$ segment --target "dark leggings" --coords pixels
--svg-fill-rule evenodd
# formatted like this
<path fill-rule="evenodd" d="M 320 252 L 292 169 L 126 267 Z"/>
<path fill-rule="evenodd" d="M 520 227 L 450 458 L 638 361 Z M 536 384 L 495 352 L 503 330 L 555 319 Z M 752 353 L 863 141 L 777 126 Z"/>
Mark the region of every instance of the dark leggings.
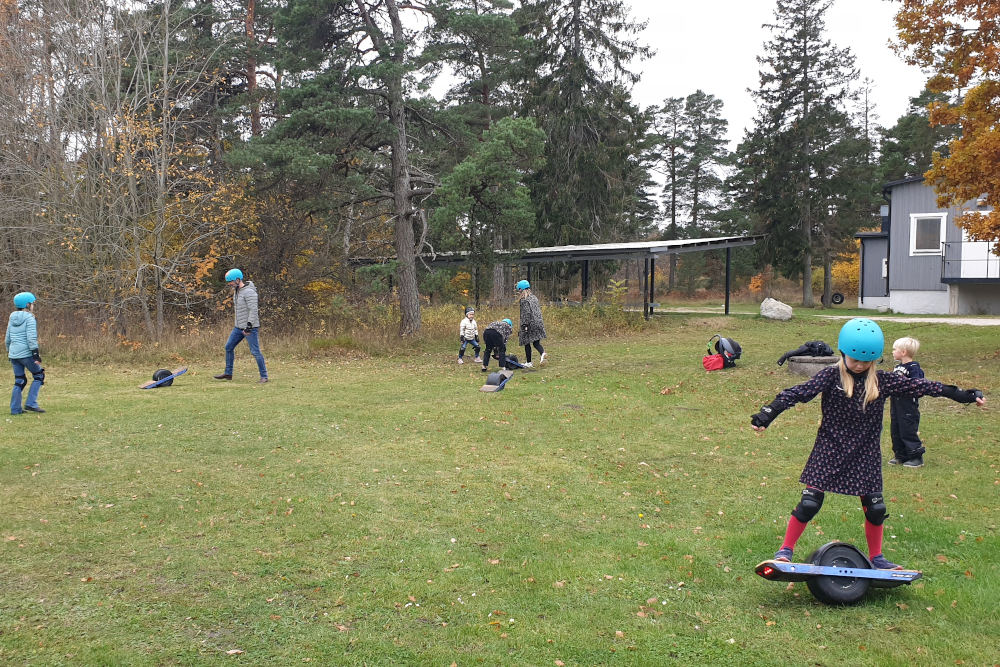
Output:
<path fill-rule="evenodd" d="M 532 345 L 541 355 L 544 351 L 539 339 L 530 344 L 524 346 L 525 352 L 526 362 L 531 362 L 532 354 L 531 349 Z"/>
<path fill-rule="evenodd" d="M 499 365 L 502 370 L 505 366 L 506 348 L 504 338 L 500 333 L 492 329 L 488 329 L 484 331 L 484 344 L 485 350 L 482 356 L 482 363 L 484 369 L 488 367 L 491 354 L 496 351 L 499 361 Z"/>

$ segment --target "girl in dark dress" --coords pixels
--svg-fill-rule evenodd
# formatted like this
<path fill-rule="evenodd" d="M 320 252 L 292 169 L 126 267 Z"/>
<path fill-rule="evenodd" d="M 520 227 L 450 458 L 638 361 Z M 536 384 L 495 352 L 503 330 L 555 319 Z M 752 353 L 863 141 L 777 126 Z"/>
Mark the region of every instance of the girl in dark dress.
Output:
<path fill-rule="evenodd" d="M 795 544 L 809 522 L 822 506 L 825 492 L 859 496 L 865 515 L 864 529 L 871 562 L 877 569 L 903 569 L 885 558 L 882 552 L 883 524 L 886 514 L 883 493 L 880 441 L 885 401 L 887 397 L 944 396 L 961 403 L 985 404 L 982 392 L 975 389 L 963 390 L 931 380 L 904 377 L 890 372 L 876 370 L 875 361 L 883 354 L 884 334 L 874 321 L 864 318 L 856 318 L 847 322 L 841 330 L 837 346 L 843 356 L 837 364 L 823 369 L 808 381 L 780 392 L 774 401 L 751 418 L 753 428 L 761 432 L 783 411 L 797 403 L 808 401 L 822 393 L 822 418 L 814 446 L 799 481 L 806 485 L 799 503 L 792 512 L 782 545 L 773 560 L 790 562 Z"/>

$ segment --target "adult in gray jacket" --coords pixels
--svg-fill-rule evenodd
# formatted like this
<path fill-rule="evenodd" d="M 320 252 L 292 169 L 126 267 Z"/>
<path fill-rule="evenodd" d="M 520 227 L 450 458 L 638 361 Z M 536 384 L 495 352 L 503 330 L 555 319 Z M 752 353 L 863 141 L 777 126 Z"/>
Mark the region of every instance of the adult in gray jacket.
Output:
<path fill-rule="evenodd" d="M 39 391 L 44 382 L 44 369 L 41 364 L 37 334 L 37 325 L 33 311 L 36 298 L 31 292 L 21 292 L 14 296 L 13 301 L 16 309 L 10 315 L 5 337 L 5 344 L 14 374 L 14 385 L 11 398 L 10 409 L 12 415 L 22 414 L 25 410 L 38 413 L 46 412 L 37 403 Z M 22 392 L 27 383 L 26 372 L 31 371 L 33 379 L 24 407 L 22 407 Z"/>
<path fill-rule="evenodd" d="M 257 362 L 260 376 L 259 383 L 268 383 L 268 375 L 264 358 L 260 350 L 258 335 L 260 323 L 258 309 L 258 295 L 253 281 L 244 282 L 242 270 L 233 268 L 225 274 L 225 281 L 234 288 L 235 325 L 225 345 L 225 370 L 222 374 L 214 376 L 215 380 L 232 380 L 236 346 L 245 338 L 252 354 Z"/>
<path fill-rule="evenodd" d="M 545 327 L 543 322 L 540 304 L 538 298 L 531 293 L 530 284 L 528 280 L 520 280 L 516 285 L 516 289 L 520 295 L 520 328 L 518 334 L 520 344 L 524 346 L 526 360 L 524 365 L 532 368 L 532 346 L 540 353 L 539 363 L 545 363 L 547 356 L 540 341 L 546 337 Z"/>

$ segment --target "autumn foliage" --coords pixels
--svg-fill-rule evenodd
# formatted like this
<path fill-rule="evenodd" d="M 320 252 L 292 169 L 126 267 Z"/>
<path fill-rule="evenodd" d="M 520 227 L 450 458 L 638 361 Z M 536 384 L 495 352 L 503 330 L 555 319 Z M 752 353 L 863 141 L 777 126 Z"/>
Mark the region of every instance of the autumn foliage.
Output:
<path fill-rule="evenodd" d="M 951 143 L 949 158 L 935 155 L 932 167 L 925 175 L 938 191 L 938 206 L 961 206 L 967 202 L 985 196 L 993 210 L 986 212 L 968 211 L 959 216 L 957 222 L 973 240 L 994 242 L 994 253 L 1000 254 L 1000 211 L 995 206 L 1000 200 L 1000 180 L 997 176 L 1000 163 L 1000 2 L 976 0 L 902 0 L 896 19 L 899 41 L 896 48 L 904 54 L 908 62 L 934 71 L 927 88 L 940 93 L 966 91 L 964 97 L 952 104 L 937 102 L 930 106 L 930 125 L 954 125 L 960 127 L 961 135 Z"/>

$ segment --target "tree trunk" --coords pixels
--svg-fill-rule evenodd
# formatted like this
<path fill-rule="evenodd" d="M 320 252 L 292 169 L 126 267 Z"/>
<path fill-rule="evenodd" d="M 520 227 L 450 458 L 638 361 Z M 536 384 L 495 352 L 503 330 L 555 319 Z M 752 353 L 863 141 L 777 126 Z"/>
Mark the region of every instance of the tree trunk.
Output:
<path fill-rule="evenodd" d="M 255 137 L 261 136 L 262 130 L 261 122 L 260 105 L 257 95 L 257 83 L 256 70 L 257 66 L 255 52 L 256 47 L 255 32 L 255 10 L 256 0 L 248 0 L 245 22 L 245 34 L 247 38 L 247 50 L 248 54 L 246 63 L 247 93 L 250 105 L 251 134 Z"/>
<path fill-rule="evenodd" d="M 814 304 L 812 289 L 812 245 L 810 203 L 806 200 L 802 212 L 802 221 L 803 245 L 804 245 L 802 270 L 803 268 L 802 306 L 806 308 L 811 308 Z"/>
<path fill-rule="evenodd" d="M 832 270 L 833 256 L 830 250 L 826 249 L 823 253 L 823 269 L 824 273 L 823 288 L 823 293 L 821 299 L 822 305 L 826 308 L 831 307 L 832 299 Z"/>
<path fill-rule="evenodd" d="M 416 334 L 420 328 L 421 322 L 419 296 L 416 274 L 413 220 L 412 196 L 405 116 L 403 83 L 397 61 L 397 68 L 386 77 L 386 93 L 388 101 L 390 123 L 395 129 L 391 142 L 392 156 L 392 183 L 395 218 L 395 243 L 399 300 L 401 316 L 399 335 L 404 336 Z M 399 45 L 403 40 L 403 29 L 396 2 L 390 0 L 386 3 L 392 25 L 394 42 Z M 396 61 L 403 59 L 400 51 L 392 59 Z"/>

